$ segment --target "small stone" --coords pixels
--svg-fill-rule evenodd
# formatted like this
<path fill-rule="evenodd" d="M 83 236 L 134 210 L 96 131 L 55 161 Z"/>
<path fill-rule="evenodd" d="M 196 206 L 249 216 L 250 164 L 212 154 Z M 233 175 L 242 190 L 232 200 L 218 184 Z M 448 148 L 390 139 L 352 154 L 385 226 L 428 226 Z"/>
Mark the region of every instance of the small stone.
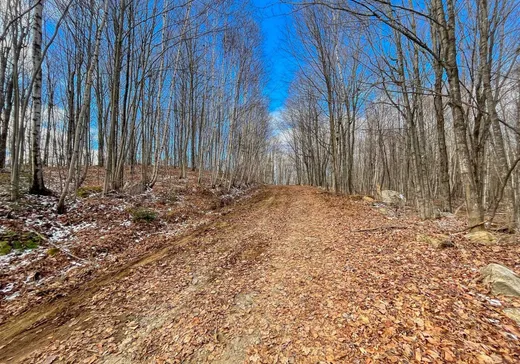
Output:
<path fill-rule="evenodd" d="M 418 234 L 416 238 L 417 241 L 426 243 L 433 247 L 437 249 L 441 249 L 450 247 L 454 247 L 455 245 L 451 240 L 449 236 L 445 235 L 436 235 L 432 236 L 424 234 Z"/>

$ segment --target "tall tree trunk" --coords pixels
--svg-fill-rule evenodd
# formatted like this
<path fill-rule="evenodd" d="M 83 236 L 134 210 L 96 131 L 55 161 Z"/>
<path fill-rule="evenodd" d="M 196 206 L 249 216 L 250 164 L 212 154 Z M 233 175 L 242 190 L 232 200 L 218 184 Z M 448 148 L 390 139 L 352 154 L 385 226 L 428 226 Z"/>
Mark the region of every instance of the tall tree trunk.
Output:
<path fill-rule="evenodd" d="M 107 155 L 106 172 L 103 193 L 105 194 L 112 189 L 118 189 L 123 186 L 116 185 L 115 176 L 117 165 L 117 159 L 118 153 L 117 140 L 119 113 L 120 83 L 120 77 L 122 65 L 123 30 L 124 22 L 124 16 L 126 7 L 123 3 L 120 8 L 120 12 L 115 19 L 116 23 L 116 36 L 114 48 L 114 55 L 113 72 L 111 81 L 110 110 L 110 130 L 107 148 Z"/>
<path fill-rule="evenodd" d="M 13 124 L 10 147 L 11 159 L 11 173 L 10 178 L 11 188 L 10 195 L 12 201 L 17 200 L 19 196 L 20 162 L 20 147 L 23 142 L 23 118 L 20 117 L 21 102 L 20 101 L 20 90 L 18 78 L 18 72 L 20 51 L 22 47 L 21 40 L 18 40 L 15 46 L 13 60 L 13 71 L 12 75 L 13 85 L 13 105 L 14 109 L 13 116 Z"/>
<path fill-rule="evenodd" d="M 434 104 L 436 123 L 436 128 L 437 142 L 439 150 L 440 185 L 440 192 L 442 203 L 441 207 L 443 211 L 450 212 L 452 211 L 451 190 L 450 186 L 448 157 L 446 143 L 444 110 L 442 96 L 442 80 L 443 72 L 441 64 L 437 61 L 434 61 L 435 82 L 434 87 Z"/>
<path fill-rule="evenodd" d="M 50 72 L 48 72 L 47 83 L 48 100 L 47 105 L 47 124 L 45 133 L 45 137 L 43 157 L 43 165 L 48 167 L 49 163 L 50 144 L 51 132 L 51 125 L 53 121 L 52 119 L 53 115 L 54 103 L 54 88 L 51 81 L 51 77 Z"/>
<path fill-rule="evenodd" d="M 445 54 L 445 67 L 448 78 L 451 108 L 454 127 L 455 141 L 467 210 L 468 220 L 468 224 L 471 230 L 480 230 L 484 228 L 484 214 L 479 192 L 477 177 L 472 162 L 467 139 L 467 126 L 464 111 L 460 86 L 460 82 L 457 55 L 456 30 L 455 32 L 456 20 L 454 0 L 447 0 L 447 19 L 441 0 L 435 0 L 434 10 L 437 15 L 437 20 L 443 25 L 442 34 L 442 44 Z"/>
<path fill-rule="evenodd" d="M 7 85 L 7 89 L 5 99 L 5 107 L 2 113 L 2 123 L 0 131 L 0 169 L 5 168 L 6 164 L 7 140 L 8 136 L 9 124 L 10 121 L 13 102 L 13 97 L 14 83 L 12 75 L 9 80 Z"/>
<path fill-rule="evenodd" d="M 0 50 L 0 169 L 3 169 L 5 166 L 5 152 L 7 136 L 8 124 L 8 119 L 4 117 L 4 110 L 6 101 L 9 102 L 6 97 L 7 92 L 4 87 L 6 82 L 7 68 L 7 63 L 10 47 L 1 47 Z M 10 80 L 6 88 L 9 89 Z"/>
<path fill-rule="evenodd" d="M 34 9 L 33 24 L 32 28 L 33 32 L 32 49 L 32 62 L 34 78 L 32 93 L 32 111 L 31 109 L 32 125 L 31 150 L 32 184 L 29 192 L 33 194 L 42 195 L 47 195 L 51 192 L 45 187 L 43 175 L 43 169 L 41 153 L 41 119 L 42 79 L 42 71 L 41 67 L 42 55 L 42 24 L 43 0 L 35 0 Z"/>
<path fill-rule="evenodd" d="M 516 165 L 516 170 L 516 203 L 515 218 L 517 230 L 520 228 L 520 166 Z M 516 131 L 517 129 L 516 138 L 516 157 L 520 159 L 520 97 L 517 97 L 516 104 Z M 520 95 L 520 78 L 518 78 L 520 75 L 520 69 L 518 69 L 517 73 L 517 79 L 516 84 L 517 95 Z"/>
<path fill-rule="evenodd" d="M 98 138 L 98 147 L 97 162 L 99 167 L 104 167 L 105 161 L 104 157 L 105 133 L 105 127 L 106 123 L 104 121 L 105 114 L 104 111 L 104 103 L 102 93 L 103 87 L 102 78 L 100 72 L 97 72 L 97 81 L 95 89 L 96 94 L 97 110 L 97 116 Z M 99 61 L 98 59 L 97 69 L 99 70 Z"/>

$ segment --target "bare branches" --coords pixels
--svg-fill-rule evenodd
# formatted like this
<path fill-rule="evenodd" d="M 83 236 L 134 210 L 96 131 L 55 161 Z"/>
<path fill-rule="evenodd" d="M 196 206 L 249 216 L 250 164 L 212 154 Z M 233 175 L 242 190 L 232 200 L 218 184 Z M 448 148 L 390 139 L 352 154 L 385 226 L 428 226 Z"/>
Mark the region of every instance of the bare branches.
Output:
<path fill-rule="evenodd" d="M 519 55 L 516 49 L 505 51 L 504 44 L 513 41 L 512 34 L 518 34 L 509 0 L 503 0 L 491 7 L 483 0 L 463 4 L 447 1 L 432 0 L 424 5 L 386 0 L 309 1 L 285 1 L 299 11 L 294 15 L 299 44 L 295 44 L 300 73 L 293 85 L 287 115 L 290 120 L 291 148 L 298 182 L 314 184 L 316 171 L 324 175 L 317 184 L 329 188 L 340 183 L 343 192 L 371 193 L 376 183 L 401 192 L 413 203 L 423 217 L 433 217 L 437 208 L 450 212 L 453 200 L 465 198 L 470 229 L 482 229 L 485 209 L 498 204 L 496 190 L 502 188 L 503 179 L 510 180 L 506 186 L 507 195 L 500 205 L 518 216 L 518 203 L 518 192 L 512 193 L 513 185 L 518 191 L 518 183 L 510 179 L 509 161 L 519 157 L 511 138 L 519 137 L 512 101 L 518 97 L 513 69 Z M 371 86 L 361 107 L 349 108 L 363 92 L 349 100 L 349 84 L 362 85 L 356 81 L 365 75 L 352 70 L 350 80 L 344 77 L 350 54 L 356 54 L 357 62 L 369 77 L 363 78 L 363 84 Z M 333 158 L 337 154 L 342 171 L 340 180 L 336 183 Z M 352 45 L 358 37 L 363 40 L 361 50 Z M 355 119 L 358 127 L 349 131 L 346 127 Z M 352 189 L 342 185 L 353 177 Z M 332 140 L 339 142 L 338 151 L 334 151 Z M 367 21 L 376 26 L 370 29 L 364 25 Z M 310 99 L 302 90 L 315 96 Z M 326 125 L 327 118 L 335 121 Z"/>

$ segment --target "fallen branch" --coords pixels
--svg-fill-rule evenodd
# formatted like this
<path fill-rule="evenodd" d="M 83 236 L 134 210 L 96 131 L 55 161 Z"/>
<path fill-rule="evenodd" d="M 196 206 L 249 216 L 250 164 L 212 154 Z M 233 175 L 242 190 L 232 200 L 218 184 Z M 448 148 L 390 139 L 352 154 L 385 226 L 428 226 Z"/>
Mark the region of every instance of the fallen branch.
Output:
<path fill-rule="evenodd" d="M 365 229 L 353 230 L 350 232 L 365 232 L 381 230 L 398 229 L 406 229 L 409 227 L 405 226 L 383 226 L 381 227 L 369 228 Z"/>
<path fill-rule="evenodd" d="M 448 234 L 451 235 L 456 235 L 465 233 L 477 227 L 484 226 L 485 226 L 486 222 L 487 221 L 484 221 L 477 224 L 470 226 L 468 226 L 461 230 L 450 233 Z"/>
<path fill-rule="evenodd" d="M 461 204 L 458 208 L 457 207 L 453 213 L 453 215 L 454 215 L 456 216 L 460 210 L 461 208 L 465 206 L 465 203 Z"/>
<path fill-rule="evenodd" d="M 31 229 L 27 229 L 31 232 L 35 234 L 41 239 L 53 247 L 63 252 L 67 255 L 74 259 L 87 263 L 89 262 L 88 260 L 78 257 L 61 247 L 55 244 L 48 239 L 48 238 L 36 231 Z"/>

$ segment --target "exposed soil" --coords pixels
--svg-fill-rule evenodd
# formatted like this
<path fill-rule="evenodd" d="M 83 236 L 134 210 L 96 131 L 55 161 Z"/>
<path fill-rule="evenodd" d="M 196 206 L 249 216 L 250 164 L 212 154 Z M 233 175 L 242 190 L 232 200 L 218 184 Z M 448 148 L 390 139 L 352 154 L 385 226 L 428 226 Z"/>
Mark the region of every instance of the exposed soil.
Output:
<path fill-rule="evenodd" d="M 520 362 L 520 328 L 503 314 L 504 307 L 520 307 L 519 299 L 492 297 L 478 279 L 478 269 L 491 262 L 498 262 L 520 272 L 520 246 L 516 244 L 477 245 L 469 243 L 460 232 L 464 225 L 455 217 L 423 222 L 404 212 L 390 217 L 368 201 L 330 195 L 314 188 L 294 187 L 266 187 L 252 198 L 210 224 L 182 237 L 169 239 L 165 247 L 125 266 L 115 273 L 94 280 L 70 294 L 11 318 L 0 327 L 0 362 L 55 363 L 63 362 L 106 363 L 154 362 L 163 363 L 194 362 L 238 363 L 245 362 L 285 363 L 458 362 L 481 363 Z M 439 249 L 415 240 L 418 233 L 451 233 L 455 247 Z"/>
<path fill-rule="evenodd" d="M 165 167 L 153 189 L 131 192 L 131 188 L 126 188 L 122 191 L 102 196 L 101 187 L 104 169 L 91 167 L 86 180 L 76 195 L 69 197 L 67 213 L 62 215 L 56 213 L 57 196 L 43 196 L 25 195 L 16 202 L 9 202 L 8 183 L 0 179 L 0 325 L 12 315 L 18 315 L 34 306 L 68 295 L 71 290 L 81 287 L 91 280 L 116 270 L 146 255 L 159 250 L 168 245 L 171 240 L 202 227 L 228 212 L 240 200 L 246 200 L 257 190 L 253 187 L 235 188 L 231 190 L 211 186 L 208 176 L 204 175 L 202 181 L 198 183 L 199 173 L 190 171 L 185 179 L 178 179 L 179 170 Z M 48 168 L 46 178 L 55 193 L 60 191 L 59 173 L 64 173 L 57 168 Z M 139 181 L 138 169 L 133 175 L 128 171 L 131 186 Z"/>

